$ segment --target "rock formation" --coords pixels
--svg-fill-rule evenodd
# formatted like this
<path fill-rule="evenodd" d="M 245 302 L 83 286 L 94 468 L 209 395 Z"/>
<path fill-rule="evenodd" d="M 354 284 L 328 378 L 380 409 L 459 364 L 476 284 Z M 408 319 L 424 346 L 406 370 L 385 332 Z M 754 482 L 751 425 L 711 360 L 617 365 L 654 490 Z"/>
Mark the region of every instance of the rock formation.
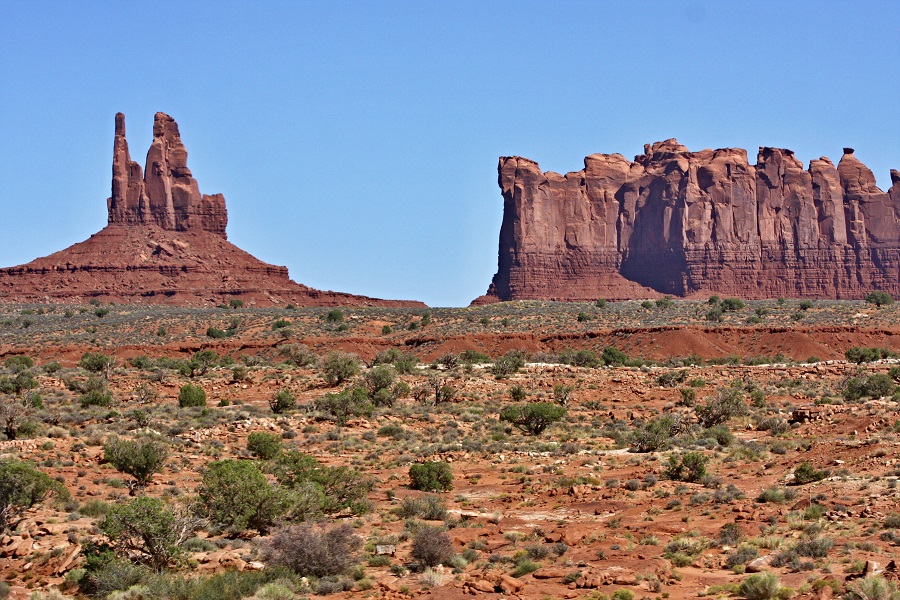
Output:
<path fill-rule="evenodd" d="M 0 269 L 0 300 L 11 302 L 82 302 L 92 298 L 115 302 L 187 305 L 216 305 L 240 298 L 247 305 L 348 306 L 425 306 L 421 302 L 381 300 L 360 296 L 313 289 L 290 280 L 286 267 L 266 264 L 226 240 L 227 211 L 222 194 L 202 195 L 187 165 L 187 154 L 174 119 L 162 112 L 155 115 L 152 142 L 143 172 L 139 164 L 131 159 L 126 138 L 124 114 L 118 113 L 115 120 L 111 198 L 107 199 L 108 225 L 85 241 L 22 266 Z"/>
<path fill-rule="evenodd" d="M 891 170 L 892 188 L 886 193 L 877 187 L 873 173 L 847 147 L 837 168 L 825 157 L 812 161 L 806 170 L 791 150 L 760 147 L 755 167 L 741 148 L 692 152 L 672 139 L 648 145 L 633 162 L 616 153 L 586 156 L 583 170 L 564 175 L 541 171 L 536 162 L 520 157 L 501 157 L 498 170 L 504 205 L 497 270 L 487 294 L 474 303 L 519 299 L 578 301 L 658 297 L 662 295 L 701 297 L 716 294 L 750 298 L 793 297 L 858 299 L 875 289 L 900 297 L 900 172 Z"/>

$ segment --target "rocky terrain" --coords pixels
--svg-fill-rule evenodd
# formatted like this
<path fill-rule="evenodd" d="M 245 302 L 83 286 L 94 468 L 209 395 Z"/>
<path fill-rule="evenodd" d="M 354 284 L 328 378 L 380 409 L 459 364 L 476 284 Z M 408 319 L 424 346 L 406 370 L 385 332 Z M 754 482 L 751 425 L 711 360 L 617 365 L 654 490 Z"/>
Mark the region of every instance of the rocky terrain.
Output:
<path fill-rule="evenodd" d="M 123 113 L 116 114 L 112 175 L 112 196 L 107 200 L 108 226 L 87 240 L 24 265 L 0 269 L 0 300 L 16 302 L 86 302 L 91 298 L 135 304 L 165 304 L 189 306 L 211 306 L 236 302 L 259 306 L 294 304 L 298 306 L 424 306 L 421 302 L 383 300 L 310 288 L 290 280 L 286 268 L 265 263 L 226 241 L 227 211 L 223 194 L 203 195 L 187 164 L 187 153 L 174 118 L 160 112 L 155 115 L 152 141 L 144 171 L 129 155 Z"/>
<path fill-rule="evenodd" d="M 0 306 L 0 492 L 10 465 L 29 465 L 63 487 L 17 512 L 4 513 L 9 528 L 0 534 L 0 594 L 15 598 L 299 598 L 556 598 L 621 600 L 694 597 L 887 599 L 896 585 L 900 519 L 898 435 L 900 308 L 853 301 L 660 301 L 575 304 L 516 302 L 457 309 L 385 308 L 196 308 L 92 304 Z M 422 485 L 416 470 L 427 465 L 450 475 Z M 525 420 L 513 409 L 537 405 L 547 422 Z M 222 505 L 214 491 L 232 470 L 237 476 Z M 145 484 L 138 482 L 139 466 L 161 453 Z M 122 440 L 134 441 L 144 452 L 123 461 Z"/>
<path fill-rule="evenodd" d="M 755 166 L 750 164 L 745 150 L 730 148 L 692 152 L 673 139 L 646 145 L 644 153 L 631 162 L 619 154 L 594 154 L 585 158 L 583 170 L 564 174 L 542 172 L 537 162 L 521 157 L 501 157 L 498 169 L 505 210 L 500 232 L 498 270 L 486 295 L 474 302 L 521 299 L 584 301 L 599 299 L 655 298 L 665 294 L 683 297 L 706 297 L 717 294 L 754 298 L 794 297 L 813 298 L 860 298 L 875 288 L 900 295 L 900 172 L 891 170 L 892 187 L 886 193 L 877 187 L 874 175 L 847 147 L 837 167 L 826 157 L 811 161 L 807 170 L 791 150 L 760 147 Z"/>

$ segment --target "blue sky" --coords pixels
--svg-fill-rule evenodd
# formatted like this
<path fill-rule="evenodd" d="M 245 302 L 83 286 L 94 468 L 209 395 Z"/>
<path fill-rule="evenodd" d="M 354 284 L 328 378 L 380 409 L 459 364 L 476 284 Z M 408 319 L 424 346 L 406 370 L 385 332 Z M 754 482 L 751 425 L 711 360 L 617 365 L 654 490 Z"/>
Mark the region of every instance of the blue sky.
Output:
<path fill-rule="evenodd" d="M 747 148 L 752 159 L 760 145 L 792 148 L 803 162 L 825 155 L 837 162 L 843 146 L 851 146 L 887 189 L 890 168 L 900 168 L 900 1 L 830 1 L 488 2 L 53 2 L 0 0 L 0 266 L 21 264 L 87 238 L 105 225 L 110 184 L 114 113 L 125 112 L 131 155 L 143 165 L 156 110 L 175 117 L 189 152 L 189 164 L 204 193 L 224 193 L 229 209 L 228 239 L 265 261 L 288 266 L 294 280 L 314 287 L 391 298 L 420 299 L 433 306 L 460 306 L 484 292 L 494 272 L 502 203 L 495 176 L 498 156 L 519 155 L 538 160 L 544 170 L 580 170 L 585 155 L 598 152 L 640 153 L 645 143 L 674 137 L 692 149 L 733 146 Z"/>

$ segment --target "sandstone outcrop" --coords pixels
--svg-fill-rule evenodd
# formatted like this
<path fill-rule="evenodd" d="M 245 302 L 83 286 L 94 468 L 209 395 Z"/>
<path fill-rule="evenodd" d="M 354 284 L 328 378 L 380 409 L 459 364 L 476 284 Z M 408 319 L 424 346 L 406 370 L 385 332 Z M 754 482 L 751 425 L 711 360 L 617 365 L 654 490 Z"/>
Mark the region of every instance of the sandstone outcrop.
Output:
<path fill-rule="evenodd" d="M 826 157 L 811 161 L 808 169 L 787 149 L 760 147 L 755 165 L 750 164 L 745 150 L 730 148 L 692 152 L 672 139 L 648 145 L 633 162 L 618 154 L 595 154 L 585 158 L 583 170 L 564 174 L 541 171 L 537 162 L 519 157 L 501 157 L 497 171 L 504 202 L 497 270 L 487 294 L 474 303 L 520 299 L 579 301 L 657 297 L 663 295 L 701 297 L 716 294 L 749 298 L 794 297 L 855 299 L 877 289 L 900 297 L 900 173 L 891 170 L 892 186 L 887 193 L 878 188 L 873 174 L 847 147 L 837 167 Z"/>
<path fill-rule="evenodd" d="M 259 306 L 294 304 L 298 306 L 425 306 L 421 302 L 384 300 L 310 288 L 290 280 L 287 268 L 264 263 L 226 240 L 227 212 L 223 194 L 203 195 L 187 164 L 187 153 L 174 118 L 160 112 L 155 115 L 153 138 L 144 170 L 131 158 L 126 138 L 124 114 L 116 114 L 111 197 L 107 199 L 108 225 L 87 240 L 24 265 L 0 269 L 0 302 L 82 302 L 93 298 L 124 303 L 191 305 L 217 305 L 235 299 Z"/>

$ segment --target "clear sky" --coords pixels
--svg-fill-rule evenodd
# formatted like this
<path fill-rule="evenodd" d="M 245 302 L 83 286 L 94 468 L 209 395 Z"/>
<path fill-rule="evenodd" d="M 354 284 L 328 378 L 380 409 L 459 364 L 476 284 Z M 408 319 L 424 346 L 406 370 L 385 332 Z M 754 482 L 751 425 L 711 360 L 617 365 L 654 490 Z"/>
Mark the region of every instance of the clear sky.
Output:
<path fill-rule="evenodd" d="M 882 190 L 890 186 L 889 168 L 900 168 L 900 1 L 775 1 L 543 2 L 517 1 L 66 2 L 0 0 L 0 266 L 21 264 L 87 238 L 106 224 L 105 200 L 110 193 L 114 113 L 124 111 L 132 157 L 143 165 L 156 110 L 176 118 L 202 193 L 224 193 L 229 211 L 228 239 L 265 261 L 288 266 L 293 280 L 315 287 L 387 298 L 420 299 L 433 306 L 462 306 L 485 291 L 495 270 L 502 202 L 495 175 L 498 156 L 519 155 L 538 160 L 544 170 L 579 171 L 586 155 L 597 152 L 637 155 L 646 143 L 674 137 L 690 148 L 746 147 L 752 159 L 761 145 L 791 148 L 803 162 L 825 155 L 837 163 L 846 145 L 874 171 Z"/>

